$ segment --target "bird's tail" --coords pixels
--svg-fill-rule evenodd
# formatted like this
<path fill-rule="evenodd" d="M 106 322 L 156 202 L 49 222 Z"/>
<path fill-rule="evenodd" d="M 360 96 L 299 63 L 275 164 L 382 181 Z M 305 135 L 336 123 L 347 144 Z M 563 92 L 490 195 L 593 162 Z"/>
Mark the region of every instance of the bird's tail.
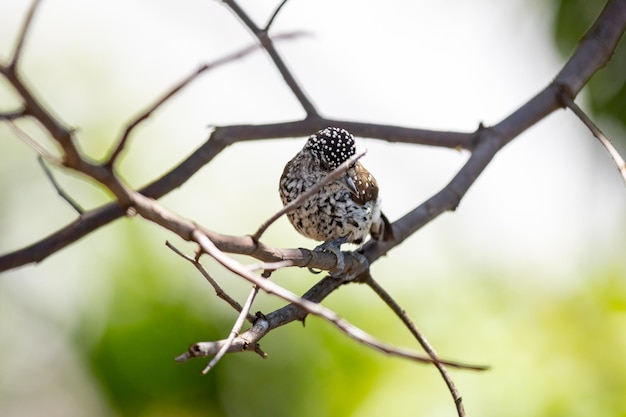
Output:
<path fill-rule="evenodd" d="M 374 221 L 371 227 L 370 232 L 373 239 L 378 240 L 386 241 L 390 241 L 394 239 L 393 228 L 391 223 L 384 214 L 385 213 L 380 212 L 380 217 Z"/>

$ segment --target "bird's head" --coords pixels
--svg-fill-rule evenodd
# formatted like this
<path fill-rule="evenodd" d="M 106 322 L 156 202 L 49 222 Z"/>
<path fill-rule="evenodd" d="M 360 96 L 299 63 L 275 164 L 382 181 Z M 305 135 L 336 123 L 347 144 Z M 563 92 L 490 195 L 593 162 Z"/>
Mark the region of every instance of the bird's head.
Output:
<path fill-rule="evenodd" d="M 346 161 L 356 153 L 356 149 L 354 137 L 345 129 L 333 127 L 328 127 L 310 136 L 305 145 L 304 149 L 310 151 L 316 158 L 319 162 L 322 169 L 329 172 L 333 170 Z"/>

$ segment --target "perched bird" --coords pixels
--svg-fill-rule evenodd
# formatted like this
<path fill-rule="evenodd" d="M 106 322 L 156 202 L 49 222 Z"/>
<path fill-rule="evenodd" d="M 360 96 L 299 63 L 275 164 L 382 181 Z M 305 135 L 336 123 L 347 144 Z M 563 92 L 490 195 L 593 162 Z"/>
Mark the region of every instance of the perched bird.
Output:
<path fill-rule="evenodd" d="M 376 240 L 389 240 L 393 238 L 391 225 L 380 209 L 379 189 L 376 180 L 363 166 L 360 162 L 355 162 L 341 178 L 327 184 L 297 207 L 287 213 L 287 217 L 298 232 L 307 237 L 324 243 L 315 250 L 327 250 L 335 254 L 338 259 L 336 267 L 331 271 L 331 275 L 340 274 L 343 269 L 343 256 L 339 250 L 342 243 L 362 244 L 369 233 Z M 279 191 L 283 204 L 286 205 L 327 176 L 332 171 L 355 154 L 356 150 L 354 136 L 343 128 L 328 127 L 310 136 L 302 149 L 286 164 L 279 183 Z"/>

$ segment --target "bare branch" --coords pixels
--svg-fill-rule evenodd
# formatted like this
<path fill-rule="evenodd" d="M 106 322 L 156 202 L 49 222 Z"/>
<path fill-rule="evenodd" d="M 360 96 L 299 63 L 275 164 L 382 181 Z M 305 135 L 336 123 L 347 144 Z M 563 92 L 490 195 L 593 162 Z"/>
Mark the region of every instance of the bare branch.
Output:
<path fill-rule="evenodd" d="M 45 174 L 57 192 L 57 194 L 71 206 L 81 217 L 85 210 L 63 190 L 59 185 L 41 155 L 38 155 L 37 159 Z"/>
<path fill-rule="evenodd" d="M 275 10 L 270 18 L 267 23 L 263 30 L 266 34 L 268 32 L 275 19 L 283 7 L 287 2 L 289 0 L 282 0 L 282 1 L 279 5 Z"/>
<path fill-rule="evenodd" d="M 618 43 L 626 30 L 626 3 L 622 0 L 609 0 L 592 26 L 582 38 L 573 54 L 553 82 L 560 85 L 569 92 L 569 96 L 573 98 L 577 95 L 595 73 L 609 62 Z"/>
<path fill-rule="evenodd" d="M 214 357 L 204 369 L 202 372 L 204 374 L 208 373 L 228 351 L 232 345 L 235 338 L 239 333 L 250 310 L 253 302 L 258 292 L 258 287 L 254 286 L 251 290 L 245 303 L 237 319 L 234 324 L 230 334 L 221 348 L 217 352 Z"/>
<path fill-rule="evenodd" d="M 371 263 L 402 242 L 422 227 L 446 211 L 455 210 L 463 197 L 480 174 L 503 145 L 501 138 L 493 133 L 493 129 L 480 129 L 476 135 L 478 143 L 471 156 L 462 168 L 444 188 L 417 207 L 393 223 L 394 237 L 393 241 L 369 241 L 363 248 L 363 253 Z"/>
<path fill-rule="evenodd" d="M 626 183 L 626 163 L 619 153 L 612 144 L 610 140 L 606 137 L 600 129 L 582 109 L 564 92 L 561 95 L 561 99 L 566 106 L 571 109 L 580 120 L 586 125 L 593 135 L 593 136 L 597 138 L 601 144 L 607 151 L 615 164 L 625 183 Z"/>
<path fill-rule="evenodd" d="M 258 125 L 237 125 L 215 128 L 209 139 L 186 159 L 159 179 L 139 190 L 142 195 L 154 199 L 160 198 L 183 184 L 202 167 L 209 162 L 226 147 L 236 142 L 274 138 L 290 138 L 296 136 L 308 136 L 313 132 L 328 126 L 344 127 L 358 136 L 372 137 L 396 142 L 415 143 L 454 148 L 470 149 L 475 141 L 474 134 L 451 132 L 442 132 L 419 129 L 414 129 L 367 123 L 350 122 L 319 118 L 285 123 Z M 39 262 L 97 229 L 124 215 L 125 211 L 115 201 L 95 209 L 87 214 L 80 220 L 69 224 L 41 240 L 19 250 L 0 256 L 0 272 L 34 262 Z M 249 254 L 255 250 L 254 242 L 243 239 L 237 245 L 236 253 Z M 275 261 L 276 257 L 266 256 L 261 252 L 260 260 Z"/>
<path fill-rule="evenodd" d="M 318 183 L 298 196 L 298 197 L 285 206 L 262 224 L 253 236 L 253 240 L 259 240 L 262 235 L 272 223 L 273 223 L 284 214 L 288 213 L 303 203 L 312 195 L 319 191 L 323 187 L 331 182 L 336 180 L 346 173 L 353 164 L 366 154 L 366 149 L 350 158 L 331 172 Z"/>
<path fill-rule="evenodd" d="M 16 136 L 29 146 L 36 151 L 38 155 L 42 157 L 46 160 L 56 164 L 61 165 L 61 162 L 51 153 L 36 140 L 29 135 L 23 130 L 19 127 L 11 120 L 9 120 L 9 126 Z"/>
<path fill-rule="evenodd" d="M 25 20 L 21 29 L 15 49 L 10 62 L 7 67 L 11 73 L 15 71 L 22 52 L 25 41 L 33 19 L 33 17 L 40 3 L 40 0 L 34 0 L 28 12 Z"/>
<path fill-rule="evenodd" d="M 50 113 L 23 82 L 16 71 L 11 67 L 4 67 L 0 66 L 0 74 L 4 75 L 23 100 L 24 110 L 24 115 L 30 115 L 35 119 L 48 131 L 51 136 L 61 147 L 64 153 L 64 159 L 63 164 L 67 166 L 79 166 L 85 162 L 82 158 L 74 144 L 71 130 L 67 128 L 55 117 Z"/>
<path fill-rule="evenodd" d="M 365 256 L 372 262 L 442 213 L 448 210 L 454 210 L 469 188 L 499 150 L 513 139 L 543 118 L 562 106 L 560 96 L 564 90 L 571 97 L 575 96 L 589 80 L 591 76 L 606 64 L 626 29 L 626 5 L 619 1 L 609 1 L 594 24 L 585 36 L 570 59 L 559 73 L 553 82 L 503 120 L 491 128 L 480 128 L 475 134 L 475 145 L 472 150 L 472 154 L 468 161 L 448 184 L 442 190 L 392 224 L 394 225 L 394 242 L 368 242 L 364 248 Z"/>
<path fill-rule="evenodd" d="M 445 382 L 452 396 L 456 406 L 458 417 L 466 416 L 462 402 L 462 398 L 451 377 L 444 364 L 438 360 L 438 355 L 422 333 L 418 330 L 416 326 L 404 310 L 397 303 L 386 290 L 379 285 L 369 274 L 365 282 L 391 309 L 401 320 L 433 361 L 433 363 L 437 368 Z M 480 370 L 485 370 L 489 368 L 484 366 Z"/>
<path fill-rule="evenodd" d="M 405 231 L 403 237 L 385 245 L 368 245 L 368 259 L 373 260 L 380 256 L 416 230 L 446 210 L 453 209 L 492 156 L 506 143 L 560 106 L 558 96 L 562 90 L 568 90 L 572 97 L 582 88 L 592 75 L 608 61 L 626 26 L 626 9 L 621 2 L 610 1 L 553 83 L 528 102 L 490 130 L 488 135 L 482 130 L 474 134 L 451 132 L 442 132 L 363 123 L 358 123 L 311 117 L 300 121 L 261 125 L 237 125 L 217 128 L 209 140 L 185 160 L 162 177 L 139 191 L 149 198 L 159 198 L 178 187 L 228 145 L 236 142 L 259 139 L 305 136 L 312 132 L 331 125 L 346 128 L 356 135 L 377 138 L 390 141 L 468 149 L 482 155 L 478 158 L 473 156 L 448 186 L 394 224 L 394 232 L 401 228 Z M 124 211 L 115 203 L 110 203 L 85 214 L 83 218 L 70 224 L 38 242 L 0 257 L 0 271 L 39 261 L 123 215 Z M 239 253 L 251 254 L 258 246 L 242 237 L 236 246 L 231 239 L 227 247 L 237 246 Z M 70 133 L 59 125 L 55 131 L 55 122 L 46 117 L 44 112 L 42 122 L 55 137 Z M 27 90 L 17 88 L 27 104 L 33 100 Z M 28 110 L 27 114 L 33 114 L 41 121 L 41 109 L 37 105 L 34 110 Z M 259 259 L 273 261 L 280 260 L 261 251 Z"/>
<path fill-rule="evenodd" d="M 270 325 L 268 321 L 265 317 L 261 316 L 254 322 L 253 326 L 242 334 L 236 337 L 231 341 L 223 340 L 212 342 L 200 342 L 192 344 L 188 350 L 175 358 L 176 362 L 184 362 L 190 359 L 198 357 L 207 357 L 215 355 L 226 345 L 228 346 L 226 353 L 233 353 L 237 352 L 254 351 L 263 358 L 267 358 L 267 354 L 261 350 L 257 341 L 261 339 L 268 331 Z"/>
<path fill-rule="evenodd" d="M 22 108 L 17 110 L 8 112 L 0 113 L 0 120 L 4 120 L 11 121 L 24 117 L 26 115 L 24 109 Z"/>
<path fill-rule="evenodd" d="M 235 52 L 227 55 L 207 64 L 202 65 L 196 70 L 180 82 L 154 103 L 150 107 L 128 124 L 110 155 L 107 159 L 106 165 L 112 166 L 122 151 L 123 151 L 130 134 L 136 126 L 150 117 L 159 107 L 202 74 L 218 67 L 240 59 L 260 49 L 258 45 L 252 45 Z M 303 32 L 293 32 L 276 36 L 276 40 L 285 40 L 294 39 L 302 36 Z"/>
<path fill-rule="evenodd" d="M 306 113 L 307 117 L 318 117 L 319 114 L 314 105 L 304 92 L 276 50 L 273 43 L 266 30 L 260 29 L 234 0 L 224 0 L 224 2 L 240 20 L 253 34 L 257 38 L 272 60 L 274 64 L 282 76 L 285 82 L 298 100 Z"/>
<path fill-rule="evenodd" d="M 395 348 L 379 341 L 361 329 L 341 318 L 331 310 L 321 305 L 300 297 L 284 288 L 251 272 L 236 261 L 224 255 L 206 235 L 197 230 L 192 233 L 193 240 L 199 244 L 203 251 L 215 259 L 232 272 L 242 277 L 266 292 L 274 295 L 304 310 L 308 313 L 323 318 L 339 329 L 345 334 L 356 341 L 388 355 L 401 357 L 424 363 L 433 363 L 432 359 L 414 353 L 405 349 Z M 465 369 L 480 370 L 484 368 L 445 360 L 439 361 L 449 366 Z"/>
<path fill-rule="evenodd" d="M 51 114 L 35 96 L 22 80 L 16 70 L 18 62 L 21 56 L 23 46 L 35 12 L 40 3 L 40 0 L 34 0 L 30 8 L 19 35 L 14 53 L 8 66 L 0 66 L 0 74 L 4 75 L 24 101 L 24 115 L 31 115 L 47 130 L 55 141 L 62 147 L 64 154 L 64 165 L 75 168 L 80 172 L 91 171 L 92 177 L 96 174 L 102 174 L 103 172 L 92 165 L 83 160 L 73 141 L 71 130 L 67 128 L 55 117 Z"/>
<path fill-rule="evenodd" d="M 3 120 L 29 115 L 36 119 L 62 148 L 64 165 L 92 178 L 104 185 L 115 195 L 117 202 L 84 214 L 83 218 L 58 232 L 54 238 L 0 258 L 0 269 L 44 257 L 123 214 L 126 208 L 132 208 L 145 218 L 188 240 L 197 242 L 203 250 L 228 269 L 256 285 L 243 308 L 232 300 L 241 312 L 229 337 L 223 341 L 196 344 L 177 359 L 182 360 L 199 356 L 216 355 L 209 367 L 214 365 L 226 352 L 253 350 L 264 356 L 257 342 L 272 329 L 310 314 L 321 316 L 354 340 L 384 353 L 426 363 L 435 363 L 453 395 L 459 416 L 464 416 L 461 398 L 443 365 L 478 370 L 485 368 L 441 360 L 405 313 L 370 277 L 369 285 L 381 296 L 403 321 L 431 357 L 425 357 L 404 349 L 395 348 L 381 342 L 314 301 L 337 289 L 343 282 L 331 279 L 323 280 L 301 297 L 262 277 L 225 255 L 225 251 L 250 255 L 267 262 L 261 265 L 267 270 L 280 265 L 309 266 L 334 265 L 334 254 L 313 254 L 305 250 L 279 250 L 263 244 L 257 240 L 274 220 L 270 219 L 254 236 L 228 236 L 209 231 L 167 210 L 152 200 L 180 185 L 228 145 L 235 142 L 268 137 L 274 138 L 306 135 L 329 125 L 345 127 L 362 136 L 377 137 L 386 140 L 464 148 L 472 151 L 472 155 L 447 186 L 438 193 L 394 223 L 395 240 L 388 242 L 370 242 L 364 247 L 365 255 L 372 262 L 446 210 L 454 210 L 468 190 L 499 150 L 515 137 L 562 105 L 561 96 L 574 97 L 598 69 L 605 65 L 626 27 L 626 6 L 624 2 L 609 1 L 598 19 L 553 83 L 509 116 L 491 128 L 480 128 L 473 134 L 446 132 L 432 132 L 394 127 L 334 121 L 322 118 L 284 63 L 267 32 L 285 2 L 280 4 L 264 29 L 259 29 L 234 0 L 225 0 L 226 4 L 260 42 L 306 113 L 305 120 L 256 126 L 231 126 L 216 129 L 206 143 L 184 162 L 139 193 L 127 188 L 113 170 L 113 165 L 123 150 L 133 130 L 170 98 L 208 68 L 202 67 L 180 83 L 127 126 L 104 165 L 93 164 L 82 155 L 74 142 L 72 131 L 52 115 L 21 80 L 16 68 L 37 2 L 32 7 L 19 37 L 15 53 L 8 67 L 0 67 L 0 71 L 15 88 L 24 101 L 24 109 L 21 115 L 6 113 Z M 291 304 L 253 322 L 249 330 L 237 336 L 245 318 L 250 319 L 249 309 L 256 293 L 256 287 L 278 296 Z M 195 258 L 192 262 L 206 278 L 210 277 Z M 359 264 L 357 272 L 367 267 Z M 185 259 L 191 260 L 169 246 Z M 222 289 L 215 284 L 216 293 Z M 36 252 L 43 246 L 44 252 Z"/>
<path fill-rule="evenodd" d="M 242 312 L 244 309 L 239 303 L 227 294 L 211 276 L 197 259 L 186 255 L 183 253 L 167 240 L 165 245 L 181 257 L 193 264 L 196 268 L 209 283 L 213 288 L 217 296 L 227 302 L 232 308 L 238 312 Z M 255 316 L 248 313 L 246 319 L 251 323 L 255 321 Z"/>

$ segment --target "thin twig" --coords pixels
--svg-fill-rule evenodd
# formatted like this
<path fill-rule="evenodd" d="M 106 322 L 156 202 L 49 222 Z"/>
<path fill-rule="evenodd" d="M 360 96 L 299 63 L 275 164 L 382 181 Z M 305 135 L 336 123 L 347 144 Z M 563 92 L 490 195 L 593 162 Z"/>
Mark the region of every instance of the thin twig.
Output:
<path fill-rule="evenodd" d="M 0 120 L 5 120 L 9 121 L 16 120 L 16 119 L 24 117 L 26 113 L 24 108 L 22 108 L 17 110 L 3 113 L 0 113 Z"/>
<path fill-rule="evenodd" d="M 267 358 L 267 354 L 260 348 L 258 342 L 269 330 L 269 323 L 265 315 L 259 314 L 257 318 L 251 327 L 240 335 L 233 337 L 231 341 L 227 340 L 223 340 L 207 342 L 198 342 L 191 345 L 186 352 L 179 355 L 174 359 L 178 362 L 184 362 L 190 359 L 195 358 L 207 357 L 217 355 L 226 345 L 227 349 L 226 353 L 243 352 L 248 351 L 257 353 L 263 358 Z"/>
<path fill-rule="evenodd" d="M 294 321 L 303 321 L 308 314 L 306 310 L 292 304 L 287 304 L 270 313 L 259 316 L 255 321 L 252 326 L 235 339 L 230 349 L 231 353 L 250 351 L 254 351 L 260 354 L 257 350 L 260 350 L 258 342 L 271 331 Z M 334 291 L 342 285 L 346 285 L 344 281 L 339 280 L 328 277 L 325 277 L 316 283 L 303 294 L 302 298 L 318 304 Z M 206 357 L 214 355 L 219 349 L 224 341 L 220 341 L 202 342 L 198 342 L 191 345 L 187 351 L 177 357 L 176 361 L 184 361 L 196 357 Z"/>
<path fill-rule="evenodd" d="M 600 129 L 591 119 L 572 99 L 566 92 L 566 90 L 563 90 L 560 97 L 563 103 L 572 110 L 577 117 L 586 125 L 591 132 L 593 136 L 597 138 L 601 144 L 607 151 L 615 164 L 625 183 L 626 183 L 626 163 L 619 153 L 612 144 L 610 140 L 603 133 Z"/>
<path fill-rule="evenodd" d="M 288 0 L 282 0 L 282 1 L 279 5 L 274 11 L 263 30 L 266 34 L 269 30 L 275 19 L 281 10 Z"/>
<path fill-rule="evenodd" d="M 437 368 L 445 382 L 452 396 L 456 406 L 459 417 L 465 417 L 465 412 L 462 402 L 462 398 L 449 373 L 433 348 L 422 333 L 418 330 L 416 326 L 406 313 L 383 287 L 378 284 L 369 274 L 365 282 L 391 309 L 401 320 L 433 361 L 433 363 Z M 486 370 L 490 367 L 484 366 L 480 370 Z"/>
<path fill-rule="evenodd" d="M 38 156 L 39 155 L 47 161 L 59 165 L 63 164 L 59 160 L 42 145 L 35 139 L 33 138 L 18 126 L 15 124 L 13 120 L 8 120 L 8 125 L 15 135 L 37 152 Z"/>
<path fill-rule="evenodd" d="M 259 49 L 259 45 L 251 45 L 240 50 L 222 57 L 210 63 L 205 64 L 201 66 L 177 84 L 141 114 L 128 124 L 114 148 L 107 159 L 106 166 L 112 166 L 124 148 L 132 131 L 142 122 L 149 118 L 157 109 L 173 96 L 201 75 L 206 72 L 226 64 L 240 59 Z M 283 40 L 294 39 L 303 36 L 304 32 L 292 32 L 275 36 L 277 40 Z"/>
<path fill-rule="evenodd" d="M 7 67 L 11 71 L 15 71 L 22 52 L 25 41 L 33 19 L 33 17 L 40 3 L 40 0 L 34 0 L 31 6 L 28 11 L 27 15 L 25 19 L 19 35 L 18 36 L 18 40 L 12 57 Z"/>
<path fill-rule="evenodd" d="M 228 337 L 223 345 L 214 357 L 203 370 L 202 373 L 205 374 L 209 372 L 229 350 L 235 338 L 239 333 L 250 310 L 253 302 L 258 292 L 258 287 L 253 286 L 241 311 L 236 320 Z"/>
<path fill-rule="evenodd" d="M 255 285 L 267 293 L 272 294 L 301 308 L 311 314 L 325 319 L 351 338 L 378 351 L 391 355 L 426 363 L 433 363 L 433 360 L 405 349 L 392 347 L 378 340 L 361 329 L 353 325 L 340 317 L 333 311 L 321 305 L 300 297 L 288 290 L 251 272 L 238 262 L 232 259 L 219 250 L 208 237 L 196 229 L 192 234 L 192 239 L 199 244 L 203 251 L 215 259 L 226 268 Z M 440 359 L 440 363 L 453 367 L 471 370 L 484 370 L 481 366 L 468 365 Z"/>
<path fill-rule="evenodd" d="M 37 159 L 45 174 L 57 192 L 57 194 L 71 206 L 78 214 L 80 216 L 84 215 L 85 210 L 73 199 L 62 189 L 54 177 L 51 171 L 46 164 L 42 156 L 38 154 Z"/>
<path fill-rule="evenodd" d="M 253 34 L 257 38 L 272 60 L 276 68 L 280 73 L 289 88 L 301 105 L 309 118 L 320 116 L 317 110 L 287 67 L 283 60 L 274 47 L 272 39 L 267 32 L 259 28 L 237 3 L 235 0 L 224 0 L 224 2 L 240 20 Z"/>
<path fill-rule="evenodd" d="M 165 245 L 181 257 L 193 264 L 213 288 L 217 296 L 225 301 L 234 309 L 238 312 L 243 312 L 243 307 L 238 302 L 228 295 L 210 275 L 202 265 L 202 264 L 193 257 L 184 254 L 172 244 L 168 240 Z M 246 318 L 248 322 L 253 323 L 256 318 L 253 314 L 247 314 Z"/>
<path fill-rule="evenodd" d="M 12 86 L 18 95 L 22 98 L 23 102 L 24 114 L 32 117 L 41 125 L 60 146 L 64 153 L 62 164 L 69 167 L 80 167 L 79 171 L 99 181 L 100 178 L 96 178 L 91 175 L 94 171 L 88 173 L 89 169 L 95 167 L 84 159 L 74 144 L 72 136 L 72 130 L 65 127 L 63 123 L 51 113 L 31 90 L 23 81 L 16 68 L 20 53 L 30 22 L 30 20 L 24 24 L 22 32 L 19 39 L 15 54 L 9 66 L 4 66 L 0 65 L 0 72 Z M 27 19 L 31 19 L 34 12 L 34 8 L 39 2 L 35 2 Z M 48 159 L 46 155 L 42 153 L 43 156 Z"/>
<path fill-rule="evenodd" d="M 311 196 L 320 190 L 321 188 L 344 175 L 353 164 L 367 153 L 367 149 L 356 154 L 336 168 L 320 181 L 286 205 L 261 225 L 252 238 L 258 241 L 262 235 L 273 222 L 274 222 L 284 214 L 291 211 L 303 203 Z"/>

